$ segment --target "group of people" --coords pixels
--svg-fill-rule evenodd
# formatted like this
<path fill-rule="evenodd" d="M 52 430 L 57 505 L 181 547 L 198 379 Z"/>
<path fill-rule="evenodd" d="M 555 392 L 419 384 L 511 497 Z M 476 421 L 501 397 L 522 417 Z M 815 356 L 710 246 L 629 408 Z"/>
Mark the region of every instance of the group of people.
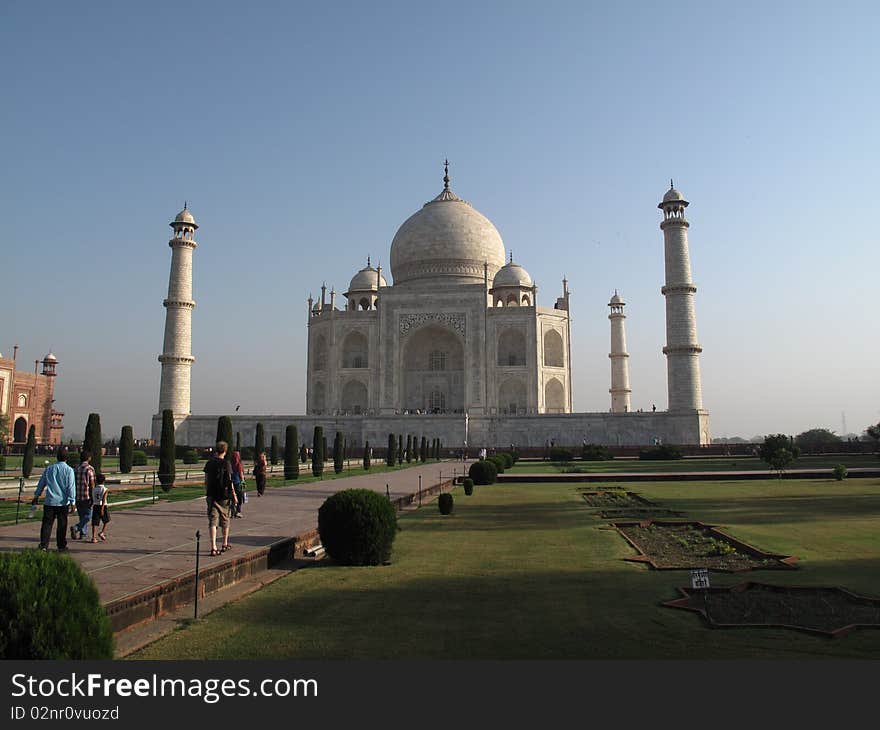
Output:
<path fill-rule="evenodd" d="M 68 551 L 68 514 L 74 507 L 79 521 L 69 528 L 70 540 L 85 540 L 91 524 L 91 544 L 106 540 L 110 514 L 108 503 L 109 492 L 104 475 L 96 472 L 91 464 L 92 454 L 87 450 L 81 451 L 81 462 L 75 470 L 67 463 L 68 449 L 61 445 L 56 452 L 57 462 L 44 470 L 37 485 L 32 501 L 32 514 L 45 490 L 44 508 L 40 534 L 40 549 L 47 552 L 53 527 L 57 522 L 56 543 L 59 552 Z M 247 501 L 244 468 L 240 453 L 236 451 L 227 459 L 228 444 L 222 441 L 216 444 L 215 452 L 205 465 L 207 514 L 209 523 L 212 557 L 232 549 L 229 543 L 230 519 L 243 517 L 242 506 Z M 255 479 L 258 497 L 264 495 L 268 469 L 266 453 L 259 453 L 256 458 L 252 472 Z M 218 526 L 222 532 L 222 544 L 217 546 Z"/>
<path fill-rule="evenodd" d="M 243 518 L 242 507 L 247 500 L 243 462 L 239 451 L 234 451 L 231 457 L 227 460 L 228 444 L 223 441 L 219 441 L 212 456 L 205 465 L 204 470 L 206 477 L 206 498 L 211 548 L 210 555 L 216 556 L 231 549 L 229 541 L 230 518 Z M 252 473 L 255 478 L 258 497 L 263 496 L 266 487 L 267 469 L 266 453 L 262 452 L 257 455 Z M 217 543 L 218 527 L 222 532 L 222 543 L 218 549 Z"/>
<path fill-rule="evenodd" d="M 109 492 L 104 474 L 96 473 L 91 463 L 92 454 L 86 449 L 81 454 L 81 462 L 75 471 L 67 462 L 68 452 L 66 447 L 61 446 L 56 451 L 57 462 L 44 470 L 39 480 L 31 503 L 33 512 L 44 489 L 46 493 L 40 535 L 40 549 L 47 552 L 53 527 L 57 522 L 56 545 L 59 552 L 68 551 L 68 514 L 74 506 L 80 521 L 70 528 L 70 539 L 81 540 L 86 537 L 89 525 L 91 525 L 91 543 L 107 540 L 107 530 L 110 519 L 108 503 Z"/>

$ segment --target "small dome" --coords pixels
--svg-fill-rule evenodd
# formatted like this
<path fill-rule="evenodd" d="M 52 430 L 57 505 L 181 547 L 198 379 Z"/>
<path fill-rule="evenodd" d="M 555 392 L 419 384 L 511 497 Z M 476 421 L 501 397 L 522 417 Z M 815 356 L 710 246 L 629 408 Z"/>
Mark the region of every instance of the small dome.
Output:
<path fill-rule="evenodd" d="M 610 304 L 619 304 L 623 305 L 625 303 L 621 296 L 620 296 L 616 290 L 614 294 L 610 300 Z"/>
<path fill-rule="evenodd" d="M 46 362 L 57 362 L 57 358 L 55 357 L 53 353 L 49 352 L 44 358 L 43 361 Z"/>
<path fill-rule="evenodd" d="M 532 288 L 533 284 L 531 277 L 523 267 L 511 260 L 498 271 L 493 280 L 493 288 L 509 287 Z"/>
<path fill-rule="evenodd" d="M 350 282 L 348 292 L 377 291 L 378 287 L 386 287 L 387 283 L 384 277 L 378 274 L 378 270 L 369 265 L 357 272 Z"/>
<path fill-rule="evenodd" d="M 178 223 L 188 224 L 197 227 L 195 220 L 190 211 L 185 206 L 183 210 L 178 213 L 174 220 L 173 224 L 180 224 Z"/>
<path fill-rule="evenodd" d="M 683 201 L 684 199 L 683 195 L 677 190 L 673 187 L 668 190 L 663 197 L 663 203 L 678 201 Z"/>

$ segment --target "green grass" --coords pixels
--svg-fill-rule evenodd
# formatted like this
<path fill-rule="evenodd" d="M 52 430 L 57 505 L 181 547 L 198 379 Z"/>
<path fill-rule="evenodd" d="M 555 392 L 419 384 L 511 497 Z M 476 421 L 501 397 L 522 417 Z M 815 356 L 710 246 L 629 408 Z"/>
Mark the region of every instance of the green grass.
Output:
<path fill-rule="evenodd" d="M 765 471 L 770 468 L 757 457 L 701 457 L 667 461 L 656 461 L 633 459 L 617 459 L 606 461 L 583 461 L 579 459 L 566 463 L 539 461 L 520 461 L 504 473 L 559 473 L 566 469 L 578 469 L 585 473 L 608 472 L 681 472 L 704 471 Z M 830 469 L 840 462 L 850 468 L 863 467 L 880 468 L 880 459 L 877 454 L 843 454 L 837 455 L 802 456 L 791 465 L 790 469 Z"/>
<path fill-rule="evenodd" d="M 459 659 L 566 658 L 876 658 L 880 653 L 880 630 L 860 630 L 838 640 L 778 629 L 710 630 L 696 614 L 660 607 L 659 602 L 677 597 L 675 586 L 689 585 L 688 571 L 655 571 L 622 560 L 633 551 L 586 506 L 573 485 L 554 484 L 477 487 L 470 498 L 456 488 L 454 515 L 442 517 L 434 504 L 402 516 L 391 565 L 372 568 L 346 568 L 325 561 L 296 572 L 186 628 L 177 631 L 138 653 L 134 658 L 153 659 L 294 658 Z M 837 584 L 869 594 L 880 594 L 876 577 L 880 568 L 880 542 L 876 537 L 880 505 L 880 479 L 844 481 L 639 483 L 633 490 L 667 507 L 686 511 L 691 518 L 724 525 L 733 534 L 761 548 L 800 556 L 801 568 L 796 571 L 754 571 L 736 576 L 712 573 L 713 584 L 731 584 L 746 579 L 805 585 Z"/>

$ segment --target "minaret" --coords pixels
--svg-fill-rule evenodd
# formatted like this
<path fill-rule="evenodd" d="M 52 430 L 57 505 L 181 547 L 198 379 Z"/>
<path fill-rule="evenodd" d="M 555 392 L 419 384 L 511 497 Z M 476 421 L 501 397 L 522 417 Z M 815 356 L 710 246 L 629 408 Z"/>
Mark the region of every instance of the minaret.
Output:
<path fill-rule="evenodd" d="M 629 412 L 631 408 L 630 397 L 631 392 L 629 378 L 628 360 L 629 356 L 626 350 L 625 319 L 624 309 L 625 303 L 616 290 L 609 303 L 610 311 L 609 317 L 611 330 L 610 350 L 609 357 L 611 361 L 611 409 L 613 413 Z"/>
<path fill-rule="evenodd" d="M 692 282 L 687 233 L 689 224 L 685 217 L 685 209 L 689 204 L 670 182 L 670 187 L 658 206 L 663 212 L 663 220 L 660 225 L 665 240 L 665 286 L 660 290 L 666 299 L 666 321 L 667 343 L 662 352 L 667 356 L 668 406 L 669 411 L 702 410 L 702 400 L 699 358 L 702 348 L 698 345 L 694 301 L 696 288 Z"/>
<path fill-rule="evenodd" d="M 191 370 L 194 359 L 191 353 L 191 318 L 195 303 L 192 298 L 192 256 L 197 244 L 194 239 L 194 233 L 198 226 L 186 205 L 170 225 L 173 230 L 173 236 L 169 243 L 172 253 L 168 295 L 163 304 L 166 309 L 166 319 L 163 352 L 158 359 L 162 366 L 159 402 L 159 413 L 170 408 L 176 417 L 190 415 L 190 392 Z"/>

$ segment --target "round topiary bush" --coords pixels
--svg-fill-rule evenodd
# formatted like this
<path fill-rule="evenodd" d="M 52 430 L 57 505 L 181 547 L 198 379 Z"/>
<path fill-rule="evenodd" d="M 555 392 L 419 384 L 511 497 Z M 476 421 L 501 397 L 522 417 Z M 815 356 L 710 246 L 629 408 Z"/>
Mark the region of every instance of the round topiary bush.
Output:
<path fill-rule="evenodd" d="M 847 467 L 843 464 L 838 464 L 833 467 L 833 472 L 834 476 L 837 481 L 841 481 L 845 479 L 847 475 Z"/>
<path fill-rule="evenodd" d="M 329 556 L 335 561 L 345 565 L 379 565 L 389 560 L 392 546 L 397 531 L 396 510 L 386 497 L 367 489 L 349 489 L 337 493 L 328 498 L 318 510 L 318 528 L 322 544 Z"/>
<path fill-rule="evenodd" d="M 496 470 L 496 475 L 504 473 L 506 466 L 506 462 L 501 456 L 497 455 L 489 455 L 486 460 L 490 462 L 495 466 Z"/>
<path fill-rule="evenodd" d="M 13 553 L 0 553 L 0 659 L 21 659 L 80 660 L 113 658 L 113 635 L 110 622 L 101 604 L 97 589 L 89 576 L 68 556 L 34 550 Z"/>
<path fill-rule="evenodd" d="M 502 452 L 496 455 L 504 461 L 504 468 L 507 469 L 514 467 L 514 458 L 510 453 L 506 452 Z"/>
<path fill-rule="evenodd" d="M 444 515 L 450 514 L 453 510 L 454 499 L 451 493 L 446 492 L 439 495 L 438 502 L 439 512 Z"/>
<path fill-rule="evenodd" d="M 147 466 L 148 461 L 146 452 L 140 450 L 136 450 L 132 452 L 132 466 Z"/>
<path fill-rule="evenodd" d="M 493 462 L 486 460 L 482 460 L 473 463 L 469 468 L 468 475 L 473 481 L 475 485 L 488 485 L 495 482 L 497 475 L 497 470 Z"/>
<path fill-rule="evenodd" d="M 469 496 L 472 495 L 474 486 L 474 480 L 468 477 L 463 480 L 463 486 L 465 495 Z"/>
<path fill-rule="evenodd" d="M 197 464 L 199 460 L 198 452 L 194 450 L 189 450 L 184 453 L 183 458 L 183 463 L 187 465 Z"/>

